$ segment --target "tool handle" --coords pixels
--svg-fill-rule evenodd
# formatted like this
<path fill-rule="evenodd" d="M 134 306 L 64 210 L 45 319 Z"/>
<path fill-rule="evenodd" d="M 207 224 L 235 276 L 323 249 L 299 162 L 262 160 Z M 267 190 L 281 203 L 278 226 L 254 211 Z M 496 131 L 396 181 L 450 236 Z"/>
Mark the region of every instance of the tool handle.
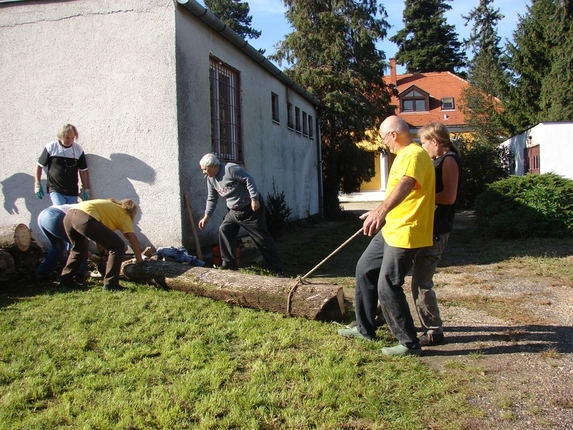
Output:
<path fill-rule="evenodd" d="M 301 279 L 305 279 L 309 276 L 315 271 L 324 263 L 335 254 L 342 248 L 357 236 L 364 231 L 363 230 L 362 226 L 360 229 L 349 238 L 330 254 L 319 263 L 312 269 L 301 278 Z"/>

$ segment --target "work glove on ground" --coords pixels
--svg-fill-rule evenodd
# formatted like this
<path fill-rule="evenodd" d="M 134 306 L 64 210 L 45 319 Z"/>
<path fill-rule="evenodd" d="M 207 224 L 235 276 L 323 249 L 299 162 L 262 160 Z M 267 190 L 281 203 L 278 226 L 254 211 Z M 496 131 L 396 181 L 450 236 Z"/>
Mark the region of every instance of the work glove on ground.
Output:
<path fill-rule="evenodd" d="M 90 189 L 89 189 L 85 188 L 87 189 L 83 189 L 82 194 L 82 201 L 85 201 L 90 199 L 91 198 L 91 194 Z"/>
<path fill-rule="evenodd" d="M 35 183 L 35 187 L 34 191 L 36 195 L 39 199 L 42 199 L 44 196 L 44 191 L 40 183 Z"/>

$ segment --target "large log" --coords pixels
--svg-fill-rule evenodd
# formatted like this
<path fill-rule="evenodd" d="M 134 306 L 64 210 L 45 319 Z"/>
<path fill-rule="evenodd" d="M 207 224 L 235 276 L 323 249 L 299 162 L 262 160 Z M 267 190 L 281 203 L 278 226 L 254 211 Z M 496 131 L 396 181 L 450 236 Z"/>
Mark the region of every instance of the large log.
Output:
<path fill-rule="evenodd" d="M 0 226 L 0 248 L 9 248 L 16 247 L 20 251 L 25 252 L 30 245 L 32 236 L 30 229 L 26 225 L 22 224 L 17 224 L 13 225 Z"/>
<path fill-rule="evenodd" d="M 305 281 L 301 282 L 294 279 L 280 278 L 246 274 L 236 271 L 229 271 L 193 266 L 167 261 L 150 260 L 142 264 L 124 264 L 123 269 L 124 276 L 133 281 L 158 285 L 164 288 L 183 291 L 240 306 L 282 313 L 315 320 L 338 320 L 344 318 L 345 306 L 342 288 L 336 285 L 326 283 Z"/>

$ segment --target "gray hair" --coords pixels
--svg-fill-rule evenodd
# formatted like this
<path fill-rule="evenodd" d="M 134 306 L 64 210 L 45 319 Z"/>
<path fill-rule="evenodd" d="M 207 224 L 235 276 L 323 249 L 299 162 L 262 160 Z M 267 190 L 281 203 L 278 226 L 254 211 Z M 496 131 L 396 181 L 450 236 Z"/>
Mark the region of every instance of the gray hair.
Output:
<path fill-rule="evenodd" d="M 217 166 L 220 165 L 220 161 L 214 154 L 210 153 L 208 153 L 202 157 L 199 163 L 201 167 Z"/>

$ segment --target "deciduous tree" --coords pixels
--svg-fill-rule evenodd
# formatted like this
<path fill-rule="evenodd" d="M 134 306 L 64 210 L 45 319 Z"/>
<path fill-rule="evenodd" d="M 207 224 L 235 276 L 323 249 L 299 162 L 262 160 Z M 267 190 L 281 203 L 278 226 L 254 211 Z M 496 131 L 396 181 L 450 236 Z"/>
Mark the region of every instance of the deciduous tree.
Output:
<path fill-rule="evenodd" d="M 378 5 L 376 0 L 283 0 L 287 9 L 286 16 L 294 31 L 287 35 L 272 58 L 280 62 L 284 60 L 291 66 L 285 72 L 319 98 L 321 105 L 321 122 L 325 215 L 334 216 L 340 212 L 338 191 L 350 192 L 355 191 L 363 181 L 369 177 L 370 155 L 355 144 L 365 139 L 366 131 L 378 127 L 383 118 L 394 112 L 390 104 L 390 89 L 382 82 L 386 66 L 384 53 L 375 47 L 376 42 L 386 36 L 388 25 L 384 19 L 387 15 L 383 7 Z"/>

